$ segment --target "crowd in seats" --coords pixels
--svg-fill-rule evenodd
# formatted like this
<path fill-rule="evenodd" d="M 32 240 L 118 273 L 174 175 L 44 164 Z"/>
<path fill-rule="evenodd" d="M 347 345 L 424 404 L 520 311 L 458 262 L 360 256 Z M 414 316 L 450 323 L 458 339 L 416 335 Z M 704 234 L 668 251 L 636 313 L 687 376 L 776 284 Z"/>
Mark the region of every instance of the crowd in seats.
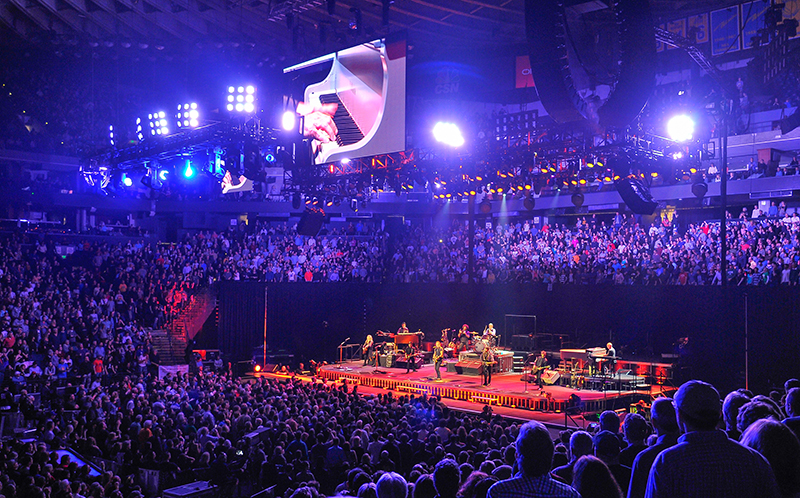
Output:
<path fill-rule="evenodd" d="M 672 218 L 657 219 L 649 226 L 638 224 L 634 218 L 618 215 L 608 223 L 593 217 L 578 219 L 575 226 L 556 224 L 537 227 L 525 221 L 476 227 L 474 253 L 477 281 L 484 283 L 507 282 L 536 282 L 548 284 L 717 285 L 721 280 L 719 252 L 719 224 L 712 222 L 683 225 L 676 213 Z M 776 208 L 775 218 L 766 218 L 766 213 L 754 215 L 762 218 L 733 220 L 729 226 L 728 279 L 737 285 L 796 285 L 798 281 L 798 232 L 800 217 L 796 214 L 779 216 Z M 455 220 L 447 231 L 425 231 L 420 228 L 408 229 L 390 259 L 390 282 L 466 282 L 469 251 L 467 225 Z"/>
<path fill-rule="evenodd" d="M 157 376 L 134 373 L 96 381 L 94 376 L 61 390 L 44 388 L 36 401 L 25 389 L 14 399 L 4 385 L 0 401 L 5 413 L 20 411 L 28 427 L 36 430 L 35 437 L 4 439 L 0 444 L 0 494 L 6 498 L 45 497 L 141 498 L 146 491 L 141 478 L 142 471 L 158 471 L 165 486 L 202 480 L 219 487 L 219 493 L 245 497 L 267 488 L 274 497 L 315 498 L 322 496 L 353 496 L 373 498 L 509 498 L 531 496 L 582 497 L 586 498 L 684 496 L 688 490 L 702 490 L 701 496 L 738 496 L 791 497 L 800 494 L 800 441 L 789 423 L 797 416 L 800 381 L 788 381 L 789 390 L 761 398 L 743 390 L 737 391 L 749 399 L 740 412 L 750 404 L 768 403 L 774 411 L 762 412 L 747 425 L 739 441 L 719 428 L 721 399 L 714 387 L 696 380 L 682 385 L 673 399 L 659 398 L 652 404 L 650 422 L 638 414 L 627 414 L 622 425 L 616 411 L 603 412 L 595 428 L 562 431 L 557 437 L 540 422 L 519 423 L 484 410 L 480 416 L 453 411 L 437 397 L 386 394 L 362 395 L 357 386 L 298 378 L 242 380 L 223 372 Z M 100 467 L 94 473 L 85 461 Z M 58 454 L 69 448 L 75 456 Z"/>
<path fill-rule="evenodd" d="M 554 435 L 535 421 L 524 425 L 493 414 L 488 406 L 481 415 L 459 413 L 432 396 L 360 395 L 356 386 L 295 379 L 242 381 L 225 371 L 156 376 L 151 366 L 159 360 L 148 330 L 166 321 L 169 309 L 191 299 L 191 293 L 223 275 L 230 263 L 244 266 L 261 252 L 284 254 L 283 242 L 305 247 L 310 239 L 299 237 L 287 227 L 261 226 L 251 233 L 234 229 L 221 234 L 200 233 L 177 244 L 87 244 L 65 259 L 48 246 L 13 234 L 4 241 L 0 258 L 0 418 L 19 413 L 22 429 L 34 430 L 0 442 L 0 494 L 5 498 L 139 498 L 146 492 L 141 472 L 161 472 L 164 486 L 206 479 L 230 496 L 246 496 L 268 487 L 275 497 L 313 498 L 342 495 L 376 498 L 499 498 L 529 496 L 534 490 L 544 496 L 678 496 L 700 467 L 704 476 L 735 464 L 748 470 L 724 485 L 713 479 L 706 486 L 736 486 L 740 496 L 796 496 L 800 489 L 800 443 L 796 436 L 800 414 L 800 381 L 789 380 L 782 390 L 763 397 L 742 389 L 728 395 L 723 403 L 713 386 L 693 381 L 682 386 L 672 403 L 667 397 L 653 402 L 649 421 L 637 414 L 627 415 L 623 423 L 614 411 L 601 414 L 597 428 Z M 313 246 L 327 237 L 333 251 L 340 241 L 384 239 L 377 227 L 355 226 L 340 233 L 318 236 Z M 780 221 L 756 221 L 740 227 L 741 231 L 777 230 Z M 98 473 L 57 451 L 65 448 L 101 466 Z M 725 449 L 703 460 L 692 456 L 707 444 Z M 747 494 L 748 479 L 759 481 L 759 494 Z M 760 257 L 767 256 L 768 246 L 755 242 Z"/>

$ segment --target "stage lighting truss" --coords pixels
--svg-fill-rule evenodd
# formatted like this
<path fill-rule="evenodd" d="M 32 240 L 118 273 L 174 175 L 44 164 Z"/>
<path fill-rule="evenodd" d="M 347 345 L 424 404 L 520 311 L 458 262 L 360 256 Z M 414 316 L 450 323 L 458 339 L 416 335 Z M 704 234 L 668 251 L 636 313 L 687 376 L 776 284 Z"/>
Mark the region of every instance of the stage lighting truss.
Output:
<path fill-rule="evenodd" d="M 169 130 L 168 123 L 166 117 L 166 113 L 163 111 L 159 111 L 148 115 L 150 134 L 152 136 L 166 136 L 169 134 Z"/>
<path fill-rule="evenodd" d="M 237 86 L 239 87 L 229 86 L 228 88 L 227 103 L 226 107 L 229 112 L 234 112 L 239 113 L 250 114 L 255 112 L 255 96 L 256 90 L 253 85 L 248 85 L 246 86 Z"/>
<path fill-rule="evenodd" d="M 187 103 L 182 105 L 178 104 L 176 115 L 175 115 L 177 127 L 184 129 L 197 128 L 199 125 L 199 111 L 196 103 Z"/>

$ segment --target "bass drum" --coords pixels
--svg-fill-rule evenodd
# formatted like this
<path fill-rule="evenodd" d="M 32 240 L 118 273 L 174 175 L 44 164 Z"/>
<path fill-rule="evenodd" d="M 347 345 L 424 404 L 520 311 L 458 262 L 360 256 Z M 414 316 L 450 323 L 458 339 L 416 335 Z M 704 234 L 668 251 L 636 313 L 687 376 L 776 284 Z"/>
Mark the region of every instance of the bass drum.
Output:
<path fill-rule="evenodd" d="M 475 344 L 474 348 L 475 352 L 479 353 L 479 354 L 483 352 L 485 350 L 486 346 L 486 345 L 483 341 L 479 340 Z"/>

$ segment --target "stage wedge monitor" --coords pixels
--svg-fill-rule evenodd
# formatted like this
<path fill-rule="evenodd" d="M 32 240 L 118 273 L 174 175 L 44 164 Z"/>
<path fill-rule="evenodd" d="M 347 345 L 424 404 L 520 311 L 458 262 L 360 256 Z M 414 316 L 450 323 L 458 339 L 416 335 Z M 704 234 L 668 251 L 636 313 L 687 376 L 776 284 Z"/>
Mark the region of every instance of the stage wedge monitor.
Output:
<path fill-rule="evenodd" d="M 311 143 L 314 165 L 403 151 L 406 145 L 406 40 L 379 39 L 285 68 L 284 73 L 301 71 L 307 81 L 314 81 L 313 75 L 317 75 L 316 81 L 305 87 L 303 99 L 297 106 L 297 113 L 301 120 L 303 134 Z"/>

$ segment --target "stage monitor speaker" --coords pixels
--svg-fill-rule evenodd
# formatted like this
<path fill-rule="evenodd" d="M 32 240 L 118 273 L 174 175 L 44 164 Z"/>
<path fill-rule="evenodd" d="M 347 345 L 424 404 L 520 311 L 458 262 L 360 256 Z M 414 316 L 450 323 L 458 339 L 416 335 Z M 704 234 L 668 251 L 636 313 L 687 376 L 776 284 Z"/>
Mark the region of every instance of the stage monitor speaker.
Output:
<path fill-rule="evenodd" d="M 556 383 L 560 378 L 560 373 L 554 370 L 545 370 L 542 375 L 542 379 L 545 384 L 552 385 Z"/>
<path fill-rule="evenodd" d="M 466 375 L 477 376 L 482 374 L 483 368 L 482 364 L 480 360 L 466 360 L 455 363 L 454 367 L 455 373 L 460 374 Z M 448 372 L 450 370 L 448 365 Z"/>
<path fill-rule="evenodd" d="M 316 236 L 319 232 L 325 219 L 324 214 L 314 211 L 307 211 L 302 214 L 297 226 L 297 231 L 298 235 L 311 236 Z"/>
<path fill-rule="evenodd" d="M 631 210 L 634 214 L 652 215 L 656 210 L 658 203 L 653 199 L 648 187 L 636 178 L 630 178 L 626 177 L 618 179 L 615 183 L 616 189 L 625 203 Z"/>
<path fill-rule="evenodd" d="M 400 356 L 396 359 L 395 366 L 398 368 L 408 368 L 408 364 L 405 357 Z M 413 360 L 415 364 L 417 369 L 421 368 L 424 362 L 423 358 L 419 357 L 415 357 Z"/>

